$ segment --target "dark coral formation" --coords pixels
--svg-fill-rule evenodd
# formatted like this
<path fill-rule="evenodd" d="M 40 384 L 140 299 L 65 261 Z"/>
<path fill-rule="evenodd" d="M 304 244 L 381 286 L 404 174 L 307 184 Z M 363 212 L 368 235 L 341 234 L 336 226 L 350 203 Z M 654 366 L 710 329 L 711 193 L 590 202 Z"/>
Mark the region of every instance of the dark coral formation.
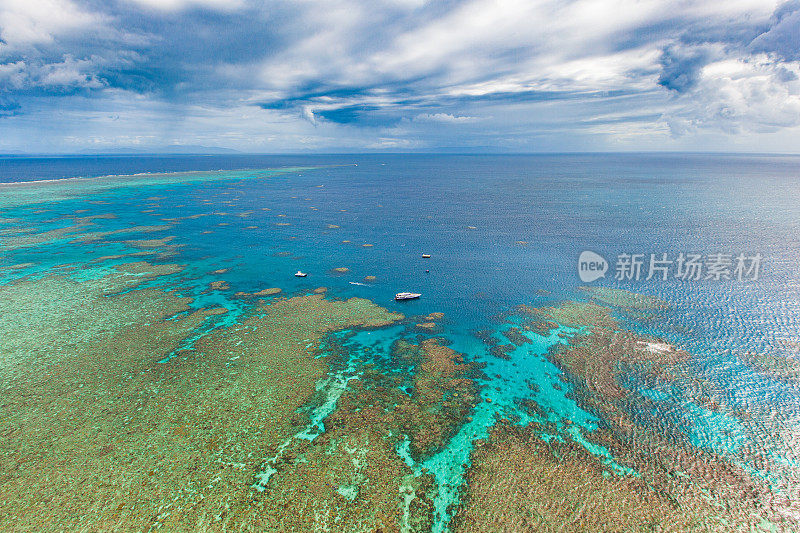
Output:
<path fill-rule="evenodd" d="M 468 494 L 453 523 L 453 530 L 474 532 L 513 531 L 720 531 L 748 529 L 754 518 L 748 514 L 752 507 L 752 496 L 746 492 L 739 494 L 717 493 L 712 485 L 694 485 L 684 479 L 688 474 L 675 469 L 661 472 L 659 476 L 618 476 L 577 443 L 552 439 L 547 443 L 537 435 L 544 429 L 535 425 L 525 428 L 502 424 L 493 429 L 489 441 L 477 447 L 473 455 L 473 465 L 467 472 Z M 720 465 L 701 463 L 703 468 L 712 468 Z"/>
<path fill-rule="evenodd" d="M 480 402 L 479 387 L 475 380 L 481 376 L 479 364 L 465 362 L 462 355 L 443 345 L 436 339 L 427 339 L 416 345 L 400 340 L 394 346 L 395 357 L 415 367 L 412 394 L 404 398 L 396 408 L 395 415 L 410 439 L 412 457 L 425 457 L 442 448 L 463 424 L 476 404 Z"/>

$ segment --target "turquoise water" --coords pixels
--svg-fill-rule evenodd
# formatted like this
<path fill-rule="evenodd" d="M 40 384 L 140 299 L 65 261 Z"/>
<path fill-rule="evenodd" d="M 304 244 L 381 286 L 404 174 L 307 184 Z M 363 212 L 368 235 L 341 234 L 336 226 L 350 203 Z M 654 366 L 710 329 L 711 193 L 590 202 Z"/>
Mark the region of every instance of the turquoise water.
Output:
<path fill-rule="evenodd" d="M 800 338 L 800 298 L 798 292 L 800 245 L 800 158 L 689 155 L 481 156 L 372 156 L 301 158 L 111 159 L 4 160 L 0 180 L 20 182 L 68 177 L 173 170 L 185 173 L 0 185 L 0 217 L 17 221 L 5 226 L 54 232 L 41 242 L 10 232 L 0 233 L 1 261 L 0 283 L 61 272 L 80 280 L 101 277 L 115 265 L 140 260 L 186 266 L 181 272 L 148 282 L 194 298 L 193 308 L 223 306 L 231 312 L 209 318 L 177 352 L 214 329 L 233 324 L 256 304 L 235 294 L 279 286 L 285 295 L 306 294 L 323 285 L 334 298 L 362 297 L 409 316 L 444 312 L 442 336 L 471 360 L 484 363 L 483 401 L 443 451 L 416 463 L 403 445 L 396 451 L 413 468 L 430 470 L 437 480 L 436 530 L 446 530 L 475 439 L 484 439 L 499 417 L 523 426 L 534 420 L 556 430 L 541 437 L 574 440 L 599 458 L 617 475 L 637 475 L 616 461 L 609 450 L 586 439 L 601 423 L 595 414 L 585 409 L 562 373 L 545 355 L 553 345 L 568 342 L 575 331 L 563 326 L 544 336 L 526 332 L 530 342 L 511 351 L 509 361 L 492 356 L 476 332 L 489 330 L 497 339 L 520 318 L 508 313 L 519 304 L 538 306 L 583 298 L 575 264 L 580 252 L 589 248 L 612 260 L 618 253 L 762 253 L 765 258 L 761 280 L 750 282 L 613 281 L 610 277 L 596 283 L 656 295 L 670 304 L 658 321 L 620 320 L 639 333 L 656 335 L 689 351 L 698 374 L 719 385 L 726 413 L 695 404 L 678 384 L 667 390 L 631 380 L 627 385 L 651 401 L 636 415 L 681 431 L 686 444 L 719 454 L 736 464 L 748 465 L 753 446 L 775 460 L 750 467 L 763 476 L 779 480 L 796 467 L 788 442 L 775 436 L 798 429 L 800 393 L 796 382 L 754 371 L 735 355 L 749 351 L 798 358 L 793 340 Z M 313 440 L 325 430 L 325 419 L 366 360 L 384 365 L 384 371 L 412 372 L 386 367 L 393 342 L 400 338 L 417 339 L 420 333 L 401 326 L 378 331 L 341 333 L 351 358 L 319 384 L 319 403 L 310 407 L 311 424 L 292 438 Z M 122 241 L 164 239 L 169 255 L 96 260 L 100 257 L 146 250 Z M 57 231 L 75 223 L 69 216 L 108 215 L 64 234 Z M 769 423 L 738 420 L 734 412 L 747 409 L 758 417 L 775 412 Z M 394 302 L 393 293 L 409 290 L 424 294 L 420 301 Z M 75 241 L 76 234 L 88 231 L 113 232 L 96 241 Z M 267 458 L 255 486 L 268 483 L 275 458 Z M 542 414 L 533 414 L 520 406 L 522 400 L 533 399 Z M 209 291 L 209 284 L 224 278 L 227 288 Z M 307 279 L 292 276 L 299 269 L 309 273 Z"/>

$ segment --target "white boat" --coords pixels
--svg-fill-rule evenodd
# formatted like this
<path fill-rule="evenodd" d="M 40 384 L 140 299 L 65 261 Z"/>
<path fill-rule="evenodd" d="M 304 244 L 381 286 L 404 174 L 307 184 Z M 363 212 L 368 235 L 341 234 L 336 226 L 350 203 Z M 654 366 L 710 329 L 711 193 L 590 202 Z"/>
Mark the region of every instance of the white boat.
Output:
<path fill-rule="evenodd" d="M 395 300 L 399 301 L 404 300 L 406 300 L 417 299 L 421 297 L 421 294 L 417 293 L 405 292 L 400 292 L 395 295 Z"/>
<path fill-rule="evenodd" d="M 301 271 L 299 269 L 295 274 L 296 277 L 306 277 L 307 275 L 308 274 Z"/>
<path fill-rule="evenodd" d="M 423 253 L 422 256 L 422 258 L 431 258 L 431 256 L 432 255 L 428 254 Z"/>

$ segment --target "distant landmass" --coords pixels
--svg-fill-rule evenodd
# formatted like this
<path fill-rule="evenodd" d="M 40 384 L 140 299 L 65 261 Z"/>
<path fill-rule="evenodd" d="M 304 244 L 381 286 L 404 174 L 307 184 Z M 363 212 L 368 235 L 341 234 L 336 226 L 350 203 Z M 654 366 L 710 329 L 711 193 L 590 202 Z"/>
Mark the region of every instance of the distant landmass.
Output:
<path fill-rule="evenodd" d="M 220 147 L 212 147 L 197 145 L 168 145 L 160 148 L 149 148 L 145 149 L 129 148 L 119 148 L 111 150 L 84 150 L 79 153 L 86 155 L 141 155 L 164 154 L 192 155 L 215 154 L 221 154 L 242 153 L 237 150 Z"/>

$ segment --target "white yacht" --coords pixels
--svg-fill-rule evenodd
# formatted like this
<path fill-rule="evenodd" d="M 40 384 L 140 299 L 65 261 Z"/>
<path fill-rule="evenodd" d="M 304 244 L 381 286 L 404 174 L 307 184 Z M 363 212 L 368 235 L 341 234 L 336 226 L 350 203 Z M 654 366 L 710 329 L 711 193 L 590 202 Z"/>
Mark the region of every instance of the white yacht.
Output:
<path fill-rule="evenodd" d="M 421 297 L 421 294 L 417 293 L 405 292 L 400 292 L 395 295 L 395 300 L 406 300 L 417 299 Z"/>

